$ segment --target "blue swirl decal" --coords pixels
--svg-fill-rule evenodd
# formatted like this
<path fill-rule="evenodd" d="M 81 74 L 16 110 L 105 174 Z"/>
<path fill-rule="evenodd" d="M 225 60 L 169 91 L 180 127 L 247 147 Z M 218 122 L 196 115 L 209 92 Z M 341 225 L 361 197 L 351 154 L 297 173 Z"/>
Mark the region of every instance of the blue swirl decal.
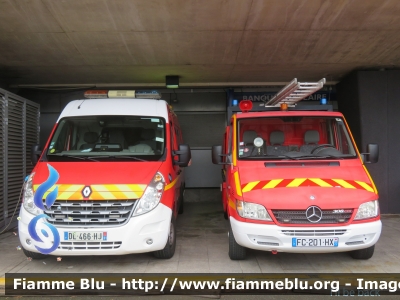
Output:
<path fill-rule="evenodd" d="M 42 224 L 46 226 L 51 232 L 54 238 L 53 246 L 47 249 L 35 245 L 36 249 L 40 252 L 44 254 L 48 254 L 52 252 L 58 248 L 60 241 L 60 237 L 58 232 L 56 228 L 52 225 L 48 223 L 43 222 Z M 28 225 L 28 231 L 30 235 L 34 240 L 38 242 L 43 243 L 43 241 L 39 236 L 37 232 L 38 231 L 37 229 L 38 221 L 43 218 L 48 218 L 50 217 L 45 214 L 40 214 L 32 219 L 30 223 Z M 39 231 L 47 238 L 49 237 L 49 233 L 44 229 L 43 228 Z"/>
<path fill-rule="evenodd" d="M 40 185 L 37 189 L 34 196 L 34 202 L 37 207 L 43 210 L 45 210 L 42 199 L 43 199 L 44 194 L 57 182 L 59 178 L 59 174 L 58 173 L 52 166 L 48 165 L 47 164 L 49 171 L 49 176 L 47 180 Z M 47 195 L 46 200 L 45 199 L 47 209 L 49 209 L 54 203 L 58 194 L 58 187 L 57 187 Z"/>
<path fill-rule="evenodd" d="M 52 234 L 54 239 L 51 248 L 43 248 L 35 245 L 36 249 L 40 252 L 44 254 L 48 254 L 52 252 L 57 249 L 60 243 L 60 238 L 59 234 L 57 230 L 53 225 L 46 222 L 39 222 L 39 220 L 49 218 L 46 214 L 40 214 L 32 219 L 28 225 L 28 231 L 33 240 L 40 243 L 44 243 L 43 238 L 50 239 Z M 36 206 L 42 210 L 46 210 L 43 203 L 43 198 L 45 193 L 54 185 L 55 185 L 59 178 L 58 173 L 52 166 L 48 165 L 49 175 L 48 179 L 39 186 L 36 191 L 34 197 L 34 202 Z M 54 190 L 47 195 L 45 200 L 46 208 L 50 209 L 55 202 L 58 195 L 58 187 L 56 186 Z M 39 232 L 43 236 L 42 239 L 39 235 Z M 51 235 L 49 234 L 51 231 Z"/>

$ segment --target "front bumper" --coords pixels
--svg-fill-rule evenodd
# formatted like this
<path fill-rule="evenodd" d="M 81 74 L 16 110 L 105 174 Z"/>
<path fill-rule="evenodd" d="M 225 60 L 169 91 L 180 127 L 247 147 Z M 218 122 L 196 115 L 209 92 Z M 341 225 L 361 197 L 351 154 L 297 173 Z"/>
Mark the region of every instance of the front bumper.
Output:
<path fill-rule="evenodd" d="M 62 256 L 85 255 L 121 255 L 125 254 L 150 252 L 160 250 L 164 248 L 167 241 L 172 213 L 171 209 L 160 203 L 155 209 L 145 214 L 131 218 L 126 224 L 115 227 L 102 227 L 104 226 L 86 228 L 68 227 L 56 227 L 58 233 L 60 237 L 60 244 L 57 249 L 49 254 Z M 46 249 L 50 249 L 54 240 L 52 236 L 45 237 L 39 228 L 37 232 L 43 243 L 37 242 L 33 240 L 28 231 L 28 224 L 35 216 L 27 212 L 22 205 L 20 213 L 20 219 L 18 228 L 20 242 L 22 247 L 29 251 L 39 253 L 35 246 Z M 93 232 L 107 232 L 107 241 L 93 241 L 66 241 L 64 236 L 65 232 L 74 232 L 78 233 Z M 149 245 L 147 241 L 152 238 L 153 243 Z"/>
<path fill-rule="evenodd" d="M 317 253 L 340 252 L 349 251 L 367 248 L 375 244 L 380 237 L 382 225 L 380 220 L 372 222 L 357 224 L 353 224 L 346 226 L 320 227 L 286 227 L 275 225 L 241 222 L 230 216 L 230 222 L 235 240 L 240 245 L 247 248 L 259 250 L 270 251 L 275 250 L 279 252 L 306 253 Z M 333 237 L 338 238 L 339 242 L 337 247 L 292 247 L 292 238 L 331 238 Z M 320 231 L 331 231 L 330 235 L 325 235 Z M 299 231 L 309 231 L 306 233 L 299 233 Z M 284 233 L 284 231 L 293 231 L 289 232 Z"/>

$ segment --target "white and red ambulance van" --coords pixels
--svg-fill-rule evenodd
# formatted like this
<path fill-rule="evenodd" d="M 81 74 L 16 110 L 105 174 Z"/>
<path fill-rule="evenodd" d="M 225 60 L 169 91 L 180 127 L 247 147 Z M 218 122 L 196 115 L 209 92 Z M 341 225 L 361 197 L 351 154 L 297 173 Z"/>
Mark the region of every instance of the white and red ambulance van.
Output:
<path fill-rule="evenodd" d="M 230 107 L 231 117 L 226 128 L 223 146 L 213 146 L 212 155 L 214 163 L 223 165 L 222 199 L 225 215 L 229 220 L 229 257 L 234 260 L 245 259 L 246 248 L 276 252 L 319 253 L 348 251 L 353 258 L 368 259 L 374 254 L 374 246 L 380 237 L 381 227 L 377 190 L 364 164 L 378 161 L 378 145 L 369 143 L 367 153 L 360 155 L 342 113 L 332 111 L 332 107 L 325 105 L 296 105 L 297 102 L 321 88 L 325 80 L 315 83 L 300 83 L 295 79 L 265 105 L 253 107 L 250 101 L 241 101 L 239 107 Z"/>
<path fill-rule="evenodd" d="M 70 102 L 62 112 L 43 151 L 38 151 L 38 145 L 32 151 L 32 159 L 36 166 L 25 182 L 19 220 L 19 236 L 22 248 L 27 257 L 41 258 L 47 255 L 116 255 L 134 253 L 153 252 L 157 258 L 169 258 L 174 255 L 176 240 L 175 221 L 178 213 L 183 211 L 184 169 L 190 162 L 190 149 L 188 145 L 183 144 L 181 130 L 176 116 L 169 106 L 156 91 L 95 91 L 86 91 L 85 97 L 90 98 Z"/>

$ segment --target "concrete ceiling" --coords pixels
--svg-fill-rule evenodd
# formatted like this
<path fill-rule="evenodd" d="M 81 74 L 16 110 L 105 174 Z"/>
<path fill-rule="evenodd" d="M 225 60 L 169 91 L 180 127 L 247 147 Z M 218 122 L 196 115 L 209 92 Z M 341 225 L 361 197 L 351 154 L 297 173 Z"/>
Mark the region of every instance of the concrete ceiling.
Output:
<path fill-rule="evenodd" d="M 103 84 L 107 83 L 152 84 L 164 84 L 166 75 L 179 75 L 182 85 L 208 85 L 212 83 L 249 83 L 286 82 L 296 77 L 302 80 L 317 80 L 325 76 L 328 81 L 337 81 L 354 69 L 385 68 L 398 68 L 400 64 L 400 0 L 131 0 L 0 0 L 0 77 L 6 84 Z"/>

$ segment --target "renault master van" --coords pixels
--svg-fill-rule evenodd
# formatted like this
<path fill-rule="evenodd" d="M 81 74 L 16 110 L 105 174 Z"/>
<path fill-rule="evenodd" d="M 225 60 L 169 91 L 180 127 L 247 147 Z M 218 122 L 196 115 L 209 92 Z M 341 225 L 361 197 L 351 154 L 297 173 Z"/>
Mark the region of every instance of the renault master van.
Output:
<path fill-rule="evenodd" d="M 160 97 L 155 91 L 137 93 L 131 91 L 86 91 L 85 96 L 89 98 L 70 102 L 62 112 L 43 150 L 39 152 L 36 146 L 32 154 L 32 159 L 36 166 L 25 182 L 19 220 L 19 236 L 22 248 L 27 257 L 41 258 L 48 254 L 61 256 L 72 255 L 115 255 L 135 253 L 152 252 L 159 258 L 170 258 L 174 255 L 176 240 L 176 220 L 178 213 L 183 211 L 184 171 L 190 160 L 190 147 L 183 143 L 181 130 L 176 116 L 166 101 L 155 99 Z"/>

